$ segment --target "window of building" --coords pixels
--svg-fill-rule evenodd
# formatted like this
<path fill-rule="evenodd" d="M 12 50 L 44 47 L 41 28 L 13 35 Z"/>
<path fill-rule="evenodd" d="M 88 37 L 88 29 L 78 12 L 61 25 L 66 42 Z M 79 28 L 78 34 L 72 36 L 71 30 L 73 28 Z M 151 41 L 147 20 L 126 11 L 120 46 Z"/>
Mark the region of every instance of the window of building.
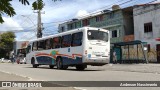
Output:
<path fill-rule="evenodd" d="M 81 22 L 83 22 L 83 26 L 85 26 L 89 25 L 89 21 L 90 20 L 86 19 Z"/>
<path fill-rule="evenodd" d="M 53 49 L 56 48 L 60 48 L 61 46 L 61 37 L 56 37 L 54 38 L 53 39 Z"/>
<path fill-rule="evenodd" d="M 76 29 L 77 27 L 77 23 L 75 21 L 74 26 Z"/>
<path fill-rule="evenodd" d="M 63 36 L 62 37 L 62 47 L 70 47 L 71 45 L 71 41 L 72 37 L 71 39 L 71 34 Z"/>
<path fill-rule="evenodd" d="M 76 22 L 76 28 L 82 27 L 81 26 L 81 21 L 77 21 L 79 22 Z"/>
<path fill-rule="evenodd" d="M 148 23 L 145 23 L 144 26 L 144 33 L 152 32 L 152 22 Z"/>
<path fill-rule="evenodd" d="M 96 22 L 103 21 L 103 15 L 99 15 L 101 16 L 96 16 Z"/>
<path fill-rule="evenodd" d="M 45 48 L 45 40 L 40 40 L 42 41 L 38 41 L 38 50 L 44 50 Z"/>
<path fill-rule="evenodd" d="M 38 49 L 37 46 L 37 42 L 33 42 L 33 45 L 32 50 L 35 51 Z"/>
<path fill-rule="evenodd" d="M 71 23 L 72 24 L 68 24 L 68 30 L 73 29 L 73 24 Z"/>
<path fill-rule="evenodd" d="M 64 27 L 61 27 L 61 31 L 64 32 Z"/>
<path fill-rule="evenodd" d="M 51 44 L 52 40 L 53 39 L 48 39 L 44 42 L 46 42 L 46 49 L 51 49 L 52 47 L 52 42 Z"/>
<path fill-rule="evenodd" d="M 119 37 L 119 30 L 113 30 L 111 33 L 112 38 Z"/>
<path fill-rule="evenodd" d="M 72 44 L 71 45 L 72 47 L 77 46 L 81 46 L 82 44 L 82 39 L 83 33 L 81 32 L 76 33 L 72 34 Z"/>
<path fill-rule="evenodd" d="M 112 12 L 109 14 L 109 18 L 114 18 L 114 14 L 115 16 L 114 12 Z"/>

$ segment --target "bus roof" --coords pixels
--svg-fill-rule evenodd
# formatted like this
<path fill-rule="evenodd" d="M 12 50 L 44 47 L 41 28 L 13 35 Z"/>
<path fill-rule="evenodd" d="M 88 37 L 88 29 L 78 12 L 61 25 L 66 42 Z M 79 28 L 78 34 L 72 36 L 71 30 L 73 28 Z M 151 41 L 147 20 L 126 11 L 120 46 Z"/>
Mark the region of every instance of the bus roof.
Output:
<path fill-rule="evenodd" d="M 55 37 L 63 35 L 70 33 L 73 33 L 81 31 L 88 29 L 96 30 L 100 28 L 90 27 L 81 27 L 83 28 L 79 28 L 67 31 L 60 33 L 59 33 L 52 35 L 40 38 L 29 41 L 32 42 L 41 40 L 45 40 L 46 39 Z"/>

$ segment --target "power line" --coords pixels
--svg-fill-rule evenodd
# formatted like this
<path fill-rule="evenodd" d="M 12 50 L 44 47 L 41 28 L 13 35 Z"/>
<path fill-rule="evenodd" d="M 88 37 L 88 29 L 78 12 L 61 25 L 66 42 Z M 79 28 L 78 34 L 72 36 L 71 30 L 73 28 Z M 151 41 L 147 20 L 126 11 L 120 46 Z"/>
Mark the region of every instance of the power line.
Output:
<path fill-rule="evenodd" d="M 70 21 L 74 18 L 70 19 L 64 20 L 53 22 L 43 23 L 45 24 L 56 23 L 60 23 L 61 21 L 61 23 L 69 21 Z M 96 14 L 102 11 L 98 11 L 96 12 L 90 12 L 90 14 L 88 15 L 82 16 L 77 18 L 83 18 L 88 17 L 94 14 Z M 117 5 L 123 5 L 133 1 L 135 0 L 128 0 L 119 4 Z M 104 8 L 103 9 L 103 11 L 105 7 L 111 6 L 112 5 L 108 5 L 106 6 L 105 6 L 101 8 L 100 9 Z M 105 9 L 109 9 L 108 10 L 112 8 L 113 7 L 110 7 Z M 120 0 L 123 1 L 125 0 Z M 117 3 L 112 3 L 115 4 Z M 119 0 L 119 2 L 120 2 L 120 1 Z"/>
<path fill-rule="evenodd" d="M 49 24 L 58 23 L 65 22 L 73 19 L 68 19 L 66 20 L 57 21 L 53 22 L 43 23 L 44 24 Z M 121 5 L 125 5 L 131 2 L 136 1 L 137 3 L 137 0 L 128 0 L 119 4 L 117 5 L 123 6 Z M 82 18 L 92 15 L 92 14 L 100 12 L 99 10 L 98 12 L 90 13 L 90 14 L 86 16 L 82 16 L 81 18 Z M 158 0 L 153 0 L 148 3 L 151 3 L 156 1 Z M 110 8 L 112 7 L 108 8 L 106 9 L 112 9 Z M 125 0 L 120 0 L 123 1 Z M 50 26 L 46 27 L 47 28 Z M 47 30 L 49 29 L 44 29 Z M 103 8 L 105 8 L 104 6 Z M 47 31 L 46 33 L 48 33 Z"/>

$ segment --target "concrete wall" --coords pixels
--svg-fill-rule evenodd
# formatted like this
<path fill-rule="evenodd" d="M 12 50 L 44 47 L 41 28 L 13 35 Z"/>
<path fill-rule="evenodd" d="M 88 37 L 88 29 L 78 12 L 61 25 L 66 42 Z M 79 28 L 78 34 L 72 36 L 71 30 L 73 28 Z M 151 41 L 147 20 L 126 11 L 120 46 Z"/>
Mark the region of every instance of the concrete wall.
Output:
<path fill-rule="evenodd" d="M 127 10 L 124 9 L 123 11 L 123 15 L 124 21 L 123 19 L 124 23 L 125 35 L 133 35 L 134 33 L 134 29 L 133 16 L 133 8 L 132 7 Z"/>
<path fill-rule="evenodd" d="M 156 38 L 160 37 L 160 5 L 158 4 L 154 4 L 152 5 L 147 5 L 135 6 L 133 10 L 134 16 L 134 28 L 135 40 L 140 40 L 146 42 L 148 43 L 146 44 L 150 44 L 151 48 L 151 52 L 150 52 L 148 57 L 150 58 L 151 57 L 150 61 L 151 59 L 154 62 L 156 62 L 156 44 L 160 44 L 160 42 L 155 40 L 155 38 Z M 152 22 L 153 32 L 151 33 L 144 33 L 144 23 L 150 23 L 148 22 Z"/>

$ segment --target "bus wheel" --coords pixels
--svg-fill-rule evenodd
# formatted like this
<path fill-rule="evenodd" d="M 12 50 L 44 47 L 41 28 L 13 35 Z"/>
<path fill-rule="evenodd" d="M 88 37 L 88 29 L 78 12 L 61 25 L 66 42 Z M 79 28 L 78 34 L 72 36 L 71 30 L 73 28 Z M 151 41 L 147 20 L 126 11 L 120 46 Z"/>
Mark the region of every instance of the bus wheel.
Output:
<path fill-rule="evenodd" d="M 84 65 L 76 65 L 76 69 L 79 70 L 83 70 L 88 66 Z"/>
<path fill-rule="evenodd" d="M 31 59 L 31 63 L 33 67 L 33 68 L 37 68 L 38 65 L 35 64 L 35 62 L 34 58 Z"/>
<path fill-rule="evenodd" d="M 38 65 L 34 64 L 32 64 L 33 68 L 37 68 Z"/>
<path fill-rule="evenodd" d="M 57 69 L 63 69 L 62 60 L 59 56 L 57 59 L 56 66 L 57 64 Z"/>
<path fill-rule="evenodd" d="M 52 69 L 54 68 L 54 65 L 49 65 L 49 68 Z"/>
<path fill-rule="evenodd" d="M 65 70 L 69 67 L 67 65 L 63 65 L 63 70 Z"/>

